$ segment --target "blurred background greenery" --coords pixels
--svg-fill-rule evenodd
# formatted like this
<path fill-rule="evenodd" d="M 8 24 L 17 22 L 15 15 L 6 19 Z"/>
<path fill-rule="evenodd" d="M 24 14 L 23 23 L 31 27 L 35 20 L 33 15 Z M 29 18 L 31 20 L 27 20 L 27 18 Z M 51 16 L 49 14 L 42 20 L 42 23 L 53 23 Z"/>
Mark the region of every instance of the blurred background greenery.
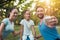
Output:
<path fill-rule="evenodd" d="M 7 14 L 9 13 L 8 10 L 10 8 L 14 6 L 16 6 L 19 10 L 19 14 L 17 18 L 17 20 L 15 20 L 15 24 L 19 24 L 20 20 L 23 18 L 22 13 L 24 10 L 29 9 L 31 10 L 31 19 L 34 20 L 35 24 L 38 25 L 36 24 L 40 21 L 39 20 L 35 15 L 35 10 L 36 6 L 40 6 L 39 5 L 44 7 L 46 12 L 45 11 L 45 15 L 53 15 L 57 17 L 59 22 L 58 25 L 60 25 L 60 0 L 0 0 L 0 23 L 2 19 L 6 18 Z"/>

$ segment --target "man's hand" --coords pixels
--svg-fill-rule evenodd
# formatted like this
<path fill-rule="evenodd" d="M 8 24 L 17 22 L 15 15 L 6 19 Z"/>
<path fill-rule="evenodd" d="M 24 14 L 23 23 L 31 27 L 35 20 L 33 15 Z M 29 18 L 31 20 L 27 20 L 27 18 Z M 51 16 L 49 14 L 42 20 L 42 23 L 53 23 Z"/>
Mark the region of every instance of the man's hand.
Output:
<path fill-rule="evenodd" d="M 36 36 L 36 39 L 38 39 L 42 37 L 43 36 L 40 35 Z"/>

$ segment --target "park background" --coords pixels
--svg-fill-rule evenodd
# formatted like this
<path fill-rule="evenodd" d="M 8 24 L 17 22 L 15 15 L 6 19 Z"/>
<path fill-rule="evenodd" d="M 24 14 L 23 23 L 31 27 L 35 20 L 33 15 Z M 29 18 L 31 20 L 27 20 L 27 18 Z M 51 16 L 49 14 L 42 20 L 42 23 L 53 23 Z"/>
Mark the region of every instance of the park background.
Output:
<path fill-rule="evenodd" d="M 34 22 L 35 23 L 35 27 L 37 35 L 40 34 L 38 30 L 38 27 L 37 27 L 39 20 L 36 16 L 35 14 L 36 12 L 35 8 L 37 7 L 35 6 L 41 6 L 45 8 L 45 15 L 53 15 L 57 17 L 58 19 L 59 24 L 58 22 L 57 27 L 57 28 L 59 35 L 60 33 L 60 0 L 0 0 L 0 24 L 2 20 L 7 17 L 8 13 L 9 15 L 8 9 L 10 9 L 10 8 L 15 6 L 15 7 L 19 9 L 18 17 L 17 18 L 14 22 L 15 22 L 15 30 L 18 31 L 20 27 L 19 23 L 23 18 L 23 11 L 27 9 L 31 10 L 31 18 Z M 15 37 L 11 36 L 13 35 L 11 34 L 4 40 L 18 40 L 19 39 L 19 35 Z M 39 38 L 41 39 L 37 39 L 39 40 L 43 40 L 43 37 Z"/>

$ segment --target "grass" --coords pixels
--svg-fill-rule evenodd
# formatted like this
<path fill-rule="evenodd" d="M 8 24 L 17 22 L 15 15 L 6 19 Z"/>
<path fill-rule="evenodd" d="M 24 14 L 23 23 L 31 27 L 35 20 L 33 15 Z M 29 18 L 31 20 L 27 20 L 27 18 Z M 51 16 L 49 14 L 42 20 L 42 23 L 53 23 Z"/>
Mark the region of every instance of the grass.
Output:
<path fill-rule="evenodd" d="M 20 38 L 18 34 L 15 38 L 12 34 L 13 33 L 9 34 L 7 38 L 4 40 L 18 40 Z M 35 27 L 35 29 L 38 36 L 40 34 L 37 27 Z M 16 25 L 15 28 L 16 32 L 17 30 L 18 32 L 20 27 Z M 57 28 L 59 35 L 60 33 L 60 28 Z M 42 36 L 40 39 L 37 40 L 44 40 Z"/>

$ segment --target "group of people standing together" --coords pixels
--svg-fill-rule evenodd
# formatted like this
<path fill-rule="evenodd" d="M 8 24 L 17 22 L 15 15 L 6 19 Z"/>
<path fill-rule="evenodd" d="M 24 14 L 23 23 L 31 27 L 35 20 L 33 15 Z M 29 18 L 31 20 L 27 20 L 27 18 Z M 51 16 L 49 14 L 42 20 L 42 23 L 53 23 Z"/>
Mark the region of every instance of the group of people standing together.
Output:
<path fill-rule="evenodd" d="M 40 6 L 36 7 L 36 15 L 40 20 L 40 22 L 38 24 L 38 28 L 41 34 L 42 35 L 36 35 L 36 32 L 34 26 L 34 21 L 30 19 L 31 15 L 29 14 L 31 13 L 30 10 L 27 10 L 23 11 L 24 20 L 23 18 L 20 23 L 21 27 L 20 25 L 20 29 L 17 33 L 14 29 L 14 20 L 17 18 L 18 14 L 18 9 L 16 8 L 11 8 L 9 12 L 9 17 L 2 20 L 0 27 L 0 40 L 4 40 L 11 32 L 14 36 L 19 35 L 20 35 L 20 39 L 16 39 L 19 40 L 36 40 L 41 37 L 45 38 L 43 39 L 46 40 L 60 40 L 60 38 L 56 28 L 56 24 L 58 23 L 58 19 L 54 16 L 46 16 L 44 15 L 45 11 L 45 9 L 43 7 Z"/>

